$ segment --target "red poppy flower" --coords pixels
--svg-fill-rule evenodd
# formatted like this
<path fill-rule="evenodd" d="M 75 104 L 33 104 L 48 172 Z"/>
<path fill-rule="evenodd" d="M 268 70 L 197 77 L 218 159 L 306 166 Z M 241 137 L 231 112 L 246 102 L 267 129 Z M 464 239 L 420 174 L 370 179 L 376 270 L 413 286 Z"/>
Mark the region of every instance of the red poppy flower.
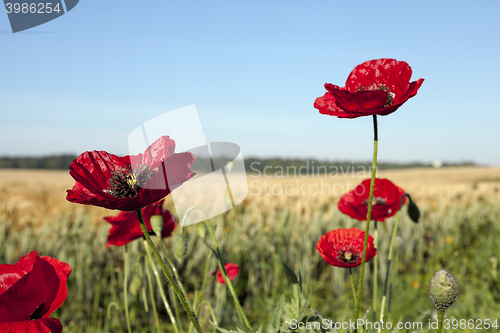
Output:
<path fill-rule="evenodd" d="M 102 151 L 93 151 L 84 153 L 71 163 L 70 172 L 76 183 L 72 189 L 67 191 L 67 200 L 71 202 L 127 211 L 135 211 L 143 208 L 160 200 L 166 196 L 173 190 L 195 175 L 190 169 L 190 165 L 194 160 L 194 155 L 188 152 L 184 153 L 174 153 L 176 143 L 167 136 L 162 136 L 151 145 L 143 154 L 121 157 Z"/>
<path fill-rule="evenodd" d="M 136 212 L 122 212 L 117 216 L 104 217 L 104 220 L 112 224 L 108 237 L 107 248 L 113 245 L 120 246 L 124 245 L 136 239 L 144 236 Z M 152 232 L 152 228 L 150 220 L 153 215 L 161 215 L 164 223 L 161 237 L 164 238 L 169 237 L 172 233 L 176 226 L 176 222 L 174 217 L 171 212 L 162 208 L 164 200 L 159 201 L 142 209 L 142 213 L 146 227 L 149 232 Z"/>
<path fill-rule="evenodd" d="M 54 318 L 49 318 L 53 311 L 59 308 L 66 298 L 67 294 L 66 282 L 71 272 L 71 267 L 67 264 L 51 257 L 41 257 L 34 251 L 23 257 L 14 265 L 4 264 L 0 266 L 0 331 L 16 333 L 24 332 L 43 333 L 49 332 L 58 333 L 62 332 L 62 326 L 59 320 Z"/>
<path fill-rule="evenodd" d="M 395 185 L 388 179 L 380 179 L 376 178 L 375 183 L 372 204 L 371 220 L 379 221 L 383 222 L 387 218 L 395 215 L 399 208 L 400 201 L 405 193 L 405 191 Z M 371 179 L 366 179 L 353 190 L 344 195 L 339 201 L 338 206 L 339 210 L 345 214 L 355 219 L 366 222 L 368 206 L 368 201 Z M 403 204 L 405 203 L 406 199 L 405 197 Z"/>
<path fill-rule="evenodd" d="M 233 263 L 225 263 L 224 266 L 227 272 L 230 281 L 234 280 L 237 276 L 239 272 L 239 267 L 237 264 Z M 226 284 L 226 283 L 223 276 L 221 271 L 218 269 L 211 274 L 216 276 L 218 283 L 222 284 Z"/>
<path fill-rule="evenodd" d="M 346 229 L 345 228 L 333 230 L 328 232 L 320 238 L 316 245 L 316 249 L 322 257 L 328 264 L 339 267 L 350 268 L 355 267 L 361 264 L 365 232 L 355 228 Z M 366 257 L 366 262 L 370 261 L 377 253 L 377 249 L 374 247 L 372 235 L 368 235 L 368 243 Z"/>
<path fill-rule="evenodd" d="M 339 117 L 340 118 L 356 118 L 361 116 L 378 115 L 387 115 L 395 111 L 410 98 L 416 95 L 418 90 L 425 79 L 420 79 L 410 83 L 410 79 L 412 74 L 412 69 L 406 62 L 393 59 L 379 59 L 365 62 L 355 67 L 348 77 L 345 87 L 341 87 L 330 84 L 324 84 L 328 92 L 322 97 L 317 98 L 314 104 L 315 108 L 319 109 L 320 113 Z"/>

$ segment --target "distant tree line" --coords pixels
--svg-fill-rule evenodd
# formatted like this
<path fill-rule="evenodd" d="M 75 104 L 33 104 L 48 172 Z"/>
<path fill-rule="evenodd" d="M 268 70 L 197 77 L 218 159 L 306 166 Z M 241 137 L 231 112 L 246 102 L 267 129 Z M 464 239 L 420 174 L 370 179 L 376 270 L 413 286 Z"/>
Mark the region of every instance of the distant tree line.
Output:
<path fill-rule="evenodd" d="M 301 174 L 314 174 L 329 173 L 333 170 L 346 172 L 354 170 L 356 172 L 363 168 L 367 170 L 371 167 L 371 162 L 322 161 L 313 159 L 305 159 L 259 158 L 251 157 L 244 160 L 245 168 L 248 173 L 262 173 L 266 171 L 273 174 L 281 169 L 286 170 L 300 170 Z M 67 170 L 73 160 L 77 158 L 77 155 L 65 154 L 39 157 L 0 157 L 0 168 L 39 169 L 54 169 Z M 382 162 L 378 162 L 377 166 L 379 170 L 413 168 L 421 168 L 434 167 L 431 163 L 412 162 L 408 163 Z M 206 171 L 207 165 L 211 170 L 212 163 L 206 158 L 198 158 L 193 167 L 193 171 Z M 442 167 L 451 166 L 475 166 L 475 163 L 469 161 L 458 163 L 443 163 Z M 225 165 L 229 160 L 217 159 L 214 164 L 216 168 L 221 165 Z"/>
<path fill-rule="evenodd" d="M 63 155 L 56 155 L 37 157 L 0 157 L 0 168 L 39 169 L 68 169 L 72 161 L 77 158 L 77 155 L 65 154 Z"/>

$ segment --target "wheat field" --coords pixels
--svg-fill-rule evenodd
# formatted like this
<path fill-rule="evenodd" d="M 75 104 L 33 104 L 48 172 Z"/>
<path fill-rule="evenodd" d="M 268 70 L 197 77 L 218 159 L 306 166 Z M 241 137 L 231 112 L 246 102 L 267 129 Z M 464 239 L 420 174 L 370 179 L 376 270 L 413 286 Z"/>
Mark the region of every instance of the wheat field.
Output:
<path fill-rule="evenodd" d="M 500 293 L 497 262 L 500 249 L 500 169 L 485 167 L 457 167 L 436 169 L 410 169 L 379 171 L 378 177 L 389 179 L 409 193 L 422 211 L 421 221 L 416 225 L 403 213 L 398 236 L 397 264 L 387 320 L 427 321 L 435 317 L 435 312 L 428 296 L 428 285 L 433 274 L 442 267 L 453 273 L 459 285 L 460 295 L 456 305 L 447 312 L 447 317 L 461 319 L 492 319 L 500 314 Z M 273 310 L 282 294 L 290 298 L 290 282 L 283 270 L 282 262 L 301 274 L 305 293 L 312 293 L 311 307 L 326 317 L 336 319 L 344 315 L 350 294 L 348 273 L 340 268 L 328 266 L 314 249 L 319 236 L 330 230 L 341 227 L 364 228 L 364 224 L 349 218 L 338 211 L 337 202 L 344 191 L 351 190 L 365 178 L 351 172 L 334 177 L 326 176 L 276 178 L 248 174 L 249 195 L 235 208 L 211 220 L 226 261 L 240 264 L 241 271 L 234 283 L 240 301 L 254 327 L 270 322 Z M 105 246 L 109 226 L 101 218 L 119 213 L 100 208 L 73 204 L 65 201 L 65 191 L 75 183 L 67 171 L 2 169 L 0 173 L 0 263 L 13 263 L 31 250 L 63 260 L 72 266 L 73 271 L 68 282 L 68 299 L 53 316 L 60 319 L 66 332 L 124 332 L 123 287 L 123 248 Z M 186 258 L 178 268 L 190 299 L 202 293 L 205 301 L 213 307 L 215 317 L 222 328 L 235 329 L 237 322 L 236 312 L 224 286 L 215 283 L 211 274 L 217 264 L 196 224 L 186 227 L 188 250 Z M 143 246 L 139 240 L 128 245 L 132 258 L 129 306 L 135 332 L 149 332 L 153 330 L 151 303 L 156 302 L 164 332 L 171 332 L 170 323 L 159 299 L 146 301 L 144 295 Z M 394 221 L 393 217 L 379 226 L 379 285 L 383 280 L 389 239 Z M 206 306 L 200 308 L 199 317 L 205 330 L 214 331 L 211 313 Z M 366 303 L 361 310 L 370 312 L 373 273 L 369 264 L 366 288 Z M 165 206 L 175 212 L 173 202 L 167 198 Z M 188 321 L 180 314 L 183 324 L 188 332 Z M 165 239 L 166 250 L 171 248 L 171 239 Z M 352 312 L 352 299 L 346 310 Z M 162 255 L 173 258 L 167 250 Z M 175 307 L 175 301 L 170 294 L 169 299 Z"/>

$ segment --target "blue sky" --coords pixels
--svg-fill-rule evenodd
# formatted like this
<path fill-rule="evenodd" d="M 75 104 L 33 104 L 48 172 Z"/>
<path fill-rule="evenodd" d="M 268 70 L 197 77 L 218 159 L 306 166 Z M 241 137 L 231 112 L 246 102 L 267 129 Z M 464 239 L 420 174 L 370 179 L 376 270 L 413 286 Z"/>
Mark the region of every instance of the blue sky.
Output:
<path fill-rule="evenodd" d="M 473 160 L 480 163 L 500 165 L 500 96 L 498 92 L 500 72 L 500 44 L 498 40 L 500 3 L 495 1 L 308 1 L 205 1 L 177 2 L 153 0 L 147 1 L 81 1 L 72 11 L 53 21 L 23 32 L 11 34 L 6 13 L 0 13 L 0 155 L 40 155 L 65 152 L 80 153 L 86 150 L 103 150 L 126 155 L 128 134 L 143 122 L 174 109 L 195 104 L 208 141 L 230 141 L 240 145 L 244 156 L 310 157 L 333 160 L 370 160 L 372 151 L 372 118 L 343 119 L 319 114 L 313 107 L 315 98 L 323 95 L 325 82 L 343 86 L 350 71 L 358 64 L 367 60 L 385 57 L 407 61 L 413 68 L 413 79 L 425 78 L 419 93 L 395 113 L 379 118 L 379 159 L 386 161 L 452 161 Z"/>

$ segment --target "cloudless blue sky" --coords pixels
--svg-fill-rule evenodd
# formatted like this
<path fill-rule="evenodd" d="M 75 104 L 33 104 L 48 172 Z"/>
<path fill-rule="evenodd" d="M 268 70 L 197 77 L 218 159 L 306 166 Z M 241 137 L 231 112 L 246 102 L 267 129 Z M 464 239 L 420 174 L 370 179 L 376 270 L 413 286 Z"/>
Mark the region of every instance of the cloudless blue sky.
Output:
<path fill-rule="evenodd" d="M 96 1 L 82 0 L 73 10 L 57 19 L 24 32 L 12 34 L 6 13 L 0 11 L 0 155 L 40 155 L 65 152 L 80 153 L 86 150 L 103 150 L 126 155 L 128 134 L 143 122 L 169 111 L 195 103 L 208 141 L 230 141 L 240 145 L 244 156 L 310 157 L 333 160 L 370 160 L 372 151 L 372 118 L 343 119 L 322 115 L 313 107 L 315 98 L 324 95 L 326 82 L 342 86 L 351 70 L 358 64 L 370 59 L 391 58 L 408 62 L 413 68 L 413 80 L 426 79 L 418 94 L 392 115 L 379 118 L 379 159 L 386 161 L 452 161 L 473 160 L 480 163 L 500 165 L 500 45 L 498 38 L 500 31 L 500 1 L 229 1 Z"/>

